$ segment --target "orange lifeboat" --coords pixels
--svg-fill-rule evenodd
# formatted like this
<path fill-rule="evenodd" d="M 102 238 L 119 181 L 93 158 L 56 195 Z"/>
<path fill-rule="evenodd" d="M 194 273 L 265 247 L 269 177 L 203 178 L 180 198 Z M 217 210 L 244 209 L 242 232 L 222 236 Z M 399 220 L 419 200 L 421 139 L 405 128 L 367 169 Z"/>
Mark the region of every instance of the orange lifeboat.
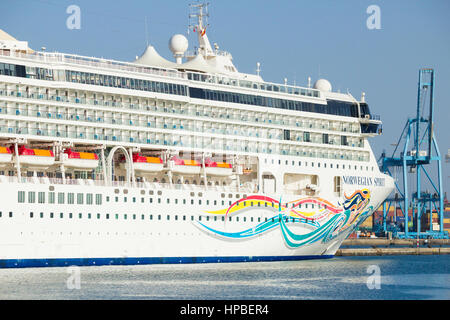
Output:
<path fill-rule="evenodd" d="M 207 175 L 220 176 L 227 176 L 232 175 L 232 168 L 233 168 L 231 164 L 224 162 L 215 162 L 210 159 L 211 158 L 206 158 L 205 161 L 205 170 Z"/>
<path fill-rule="evenodd" d="M 82 152 L 75 152 L 70 149 L 66 149 L 62 155 L 62 161 L 65 167 L 79 169 L 85 169 L 90 170 L 94 169 L 98 167 L 99 161 L 98 155 L 94 153 Z"/>
<path fill-rule="evenodd" d="M 181 159 L 177 157 L 173 157 L 169 162 L 169 167 L 172 171 L 174 173 L 187 174 L 192 175 L 196 174 L 200 174 L 201 168 L 201 163 L 195 160 L 193 160 Z"/>
<path fill-rule="evenodd" d="M 22 165 L 27 165 L 31 167 L 48 167 L 54 164 L 55 160 L 54 156 L 53 151 L 44 149 L 29 149 L 24 146 L 21 146 L 18 148 L 19 160 Z"/>
<path fill-rule="evenodd" d="M 163 162 L 161 158 L 157 157 L 152 157 L 142 156 L 136 153 L 137 154 L 133 154 L 133 165 L 135 172 L 150 173 L 161 172 L 163 169 Z"/>

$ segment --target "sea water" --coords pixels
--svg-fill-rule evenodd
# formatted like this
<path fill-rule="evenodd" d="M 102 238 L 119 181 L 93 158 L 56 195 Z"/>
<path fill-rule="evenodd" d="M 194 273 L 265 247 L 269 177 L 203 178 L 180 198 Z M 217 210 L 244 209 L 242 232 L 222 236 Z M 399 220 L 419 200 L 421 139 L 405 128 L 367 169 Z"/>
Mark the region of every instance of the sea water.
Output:
<path fill-rule="evenodd" d="M 331 259 L 277 262 L 190 264 L 176 265 L 154 265 L 79 267 L 0 269 L 0 299 L 155 299 L 234 300 L 238 299 L 249 300 L 274 299 L 278 300 L 295 299 L 329 300 L 364 299 L 395 299 L 450 299 L 450 255 L 351 257 L 336 257 Z"/>

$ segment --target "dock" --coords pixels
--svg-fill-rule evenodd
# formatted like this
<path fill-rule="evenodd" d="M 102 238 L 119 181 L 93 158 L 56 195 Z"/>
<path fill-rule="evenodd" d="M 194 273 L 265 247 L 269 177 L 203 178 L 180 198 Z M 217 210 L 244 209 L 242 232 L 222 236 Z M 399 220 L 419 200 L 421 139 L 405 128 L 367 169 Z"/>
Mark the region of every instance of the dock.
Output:
<path fill-rule="evenodd" d="M 419 239 L 419 246 L 416 239 L 397 239 L 375 238 L 370 238 L 366 239 L 346 239 L 343 243 L 340 249 L 336 252 L 335 256 L 372 256 L 395 255 L 437 255 L 450 254 L 450 239 Z"/>

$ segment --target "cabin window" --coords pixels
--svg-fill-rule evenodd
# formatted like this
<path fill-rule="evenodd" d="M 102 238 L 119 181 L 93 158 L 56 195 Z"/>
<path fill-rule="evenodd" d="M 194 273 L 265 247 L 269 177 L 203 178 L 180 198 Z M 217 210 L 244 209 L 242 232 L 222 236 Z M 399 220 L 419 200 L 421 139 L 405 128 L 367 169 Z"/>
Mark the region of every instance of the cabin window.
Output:
<path fill-rule="evenodd" d="M 340 196 L 341 194 L 342 187 L 341 182 L 341 177 L 339 176 L 335 176 L 334 179 L 334 190 L 333 190 L 336 195 Z"/>
<path fill-rule="evenodd" d="M 91 205 L 93 204 L 93 194 L 88 193 L 87 195 L 86 193 L 86 204 Z"/>
<path fill-rule="evenodd" d="M 24 203 L 25 201 L 25 191 L 19 191 L 18 194 L 18 202 L 20 203 Z"/>
<path fill-rule="evenodd" d="M 84 200 L 84 194 L 80 193 L 78 193 L 77 196 L 77 204 L 83 204 Z"/>
<path fill-rule="evenodd" d="M 49 192 L 48 195 L 48 203 L 50 204 L 54 204 L 55 202 L 55 192 Z"/>
<path fill-rule="evenodd" d="M 30 192 L 32 191 L 28 192 L 28 203 L 35 203 L 35 192 Z"/>
<path fill-rule="evenodd" d="M 96 194 L 96 205 L 101 205 L 102 203 L 102 195 L 100 194 Z M 109 201 L 109 197 L 107 197 L 107 201 Z"/>
<path fill-rule="evenodd" d="M 74 193 L 68 193 L 68 198 L 67 196 L 68 204 L 74 204 Z"/>

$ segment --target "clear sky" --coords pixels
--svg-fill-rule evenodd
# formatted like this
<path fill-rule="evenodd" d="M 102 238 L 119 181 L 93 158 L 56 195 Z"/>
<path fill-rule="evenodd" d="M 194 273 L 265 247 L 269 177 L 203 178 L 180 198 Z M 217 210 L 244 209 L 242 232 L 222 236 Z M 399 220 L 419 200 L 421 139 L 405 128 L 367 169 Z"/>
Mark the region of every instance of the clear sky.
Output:
<path fill-rule="evenodd" d="M 333 90 L 348 91 L 359 100 L 363 90 L 373 113 L 380 115 L 383 122 L 383 136 L 370 139 L 375 154 L 378 158 L 383 150 L 391 152 L 408 117 L 414 116 L 416 111 L 418 71 L 422 66 L 435 68 L 436 79 L 435 90 L 435 129 L 441 152 L 444 157 L 450 147 L 450 0 L 392 0 L 388 1 L 374 0 L 312 0 L 308 1 L 290 0 L 264 1 L 210 0 L 208 35 L 212 43 L 217 42 L 221 49 L 232 53 L 236 67 L 243 72 L 254 73 L 257 61 L 261 63 L 262 75 L 266 81 L 283 83 L 283 79 L 287 77 L 289 83 L 306 86 L 308 75 L 315 81 L 319 77 L 327 78 L 333 84 Z M 48 51 L 55 51 L 127 61 L 131 61 L 145 49 L 147 39 L 167 59 L 173 59 L 168 48 L 168 40 L 175 33 L 186 33 L 188 24 L 188 5 L 191 1 L 183 0 L 74 1 L 58 0 L 0 0 L 0 27 L 18 39 L 28 41 L 31 48 L 39 50 L 44 45 Z M 81 8 L 81 29 L 70 30 L 66 27 L 67 7 L 73 4 Z M 370 15 L 366 11 L 370 5 L 377 5 L 380 9 L 381 29 L 370 30 L 365 23 Z M 450 191 L 450 164 L 443 161 L 444 190 Z M 191 48 L 195 41 L 191 32 L 190 38 Z M 146 18 L 148 27 L 146 33 L 145 22 Z"/>

